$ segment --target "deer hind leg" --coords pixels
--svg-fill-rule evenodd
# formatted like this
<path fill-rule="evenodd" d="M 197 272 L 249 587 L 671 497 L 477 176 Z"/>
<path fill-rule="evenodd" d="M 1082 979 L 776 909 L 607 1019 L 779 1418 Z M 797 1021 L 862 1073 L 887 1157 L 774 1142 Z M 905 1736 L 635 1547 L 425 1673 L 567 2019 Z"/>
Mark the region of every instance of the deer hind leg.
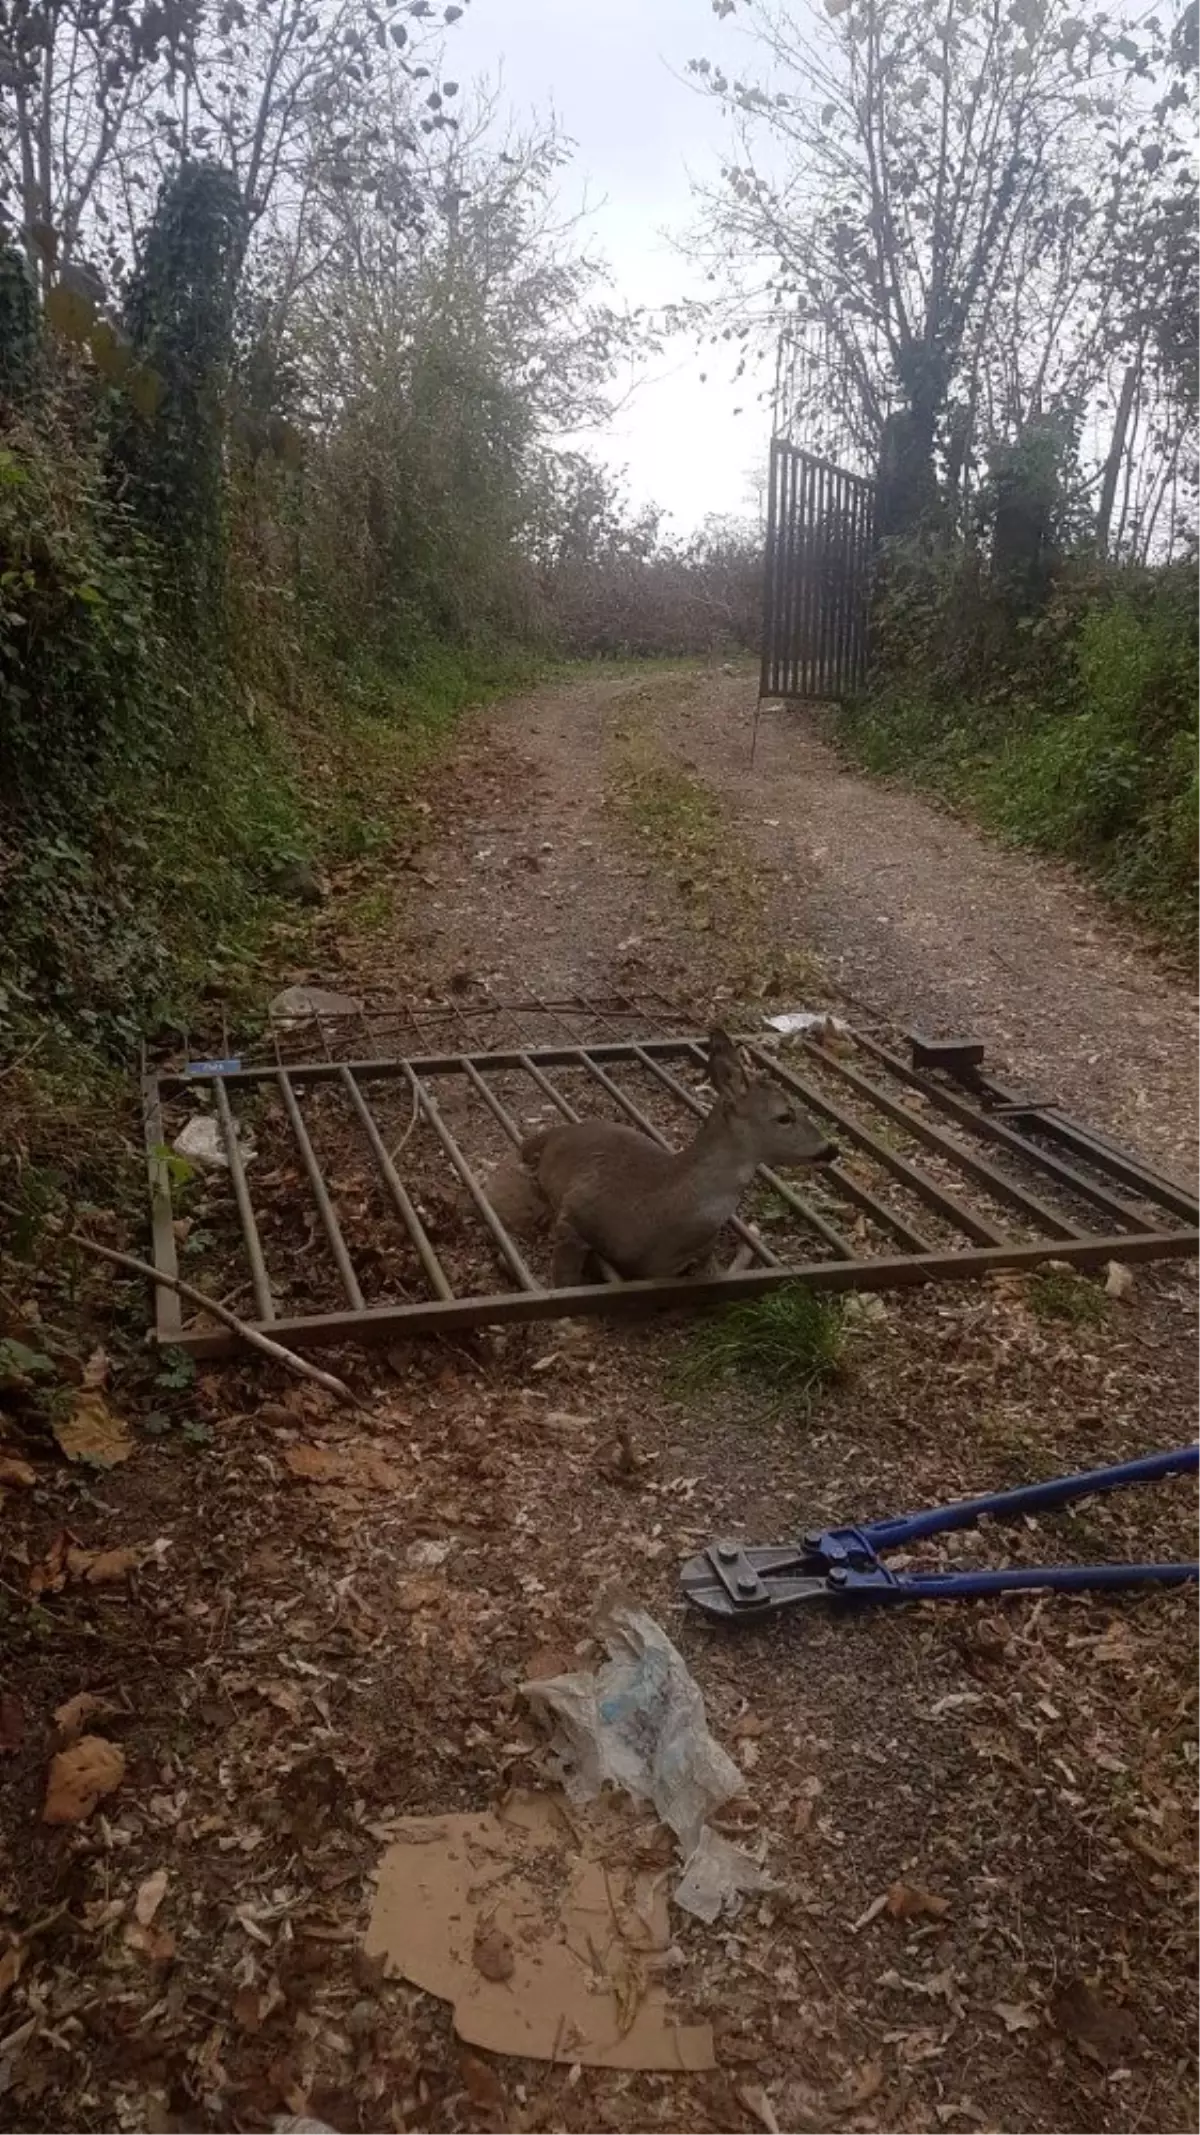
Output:
<path fill-rule="evenodd" d="M 567 1216 L 560 1212 L 556 1217 L 551 1235 L 552 1255 L 552 1280 L 555 1288 L 575 1287 L 582 1283 L 591 1253 L 588 1243 L 574 1227 Z"/>

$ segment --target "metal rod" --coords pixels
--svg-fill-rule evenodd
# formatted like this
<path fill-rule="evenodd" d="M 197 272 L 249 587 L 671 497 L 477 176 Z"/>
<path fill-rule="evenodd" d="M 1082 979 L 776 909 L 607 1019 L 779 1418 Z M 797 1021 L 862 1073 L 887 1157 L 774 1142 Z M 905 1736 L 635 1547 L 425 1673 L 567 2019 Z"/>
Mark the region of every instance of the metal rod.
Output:
<path fill-rule="evenodd" d="M 213 1077 L 213 1093 L 251 1271 L 251 1277 L 259 1319 L 265 1327 L 274 1321 L 275 1315 L 269 1280 L 256 1221 L 251 1201 L 235 1124 L 223 1077 Z"/>
<path fill-rule="evenodd" d="M 991 1140 L 1101 1209 L 1111 1219 L 1138 1229 L 1143 1221 L 1141 1213 L 1094 1184 L 1069 1164 L 1037 1147 L 959 1096 L 924 1082 L 905 1062 L 875 1040 L 862 1036 L 858 1041 L 868 1053 L 906 1085 L 950 1113 L 951 1117 L 984 1139 Z M 923 1122 L 922 1138 L 935 1137 L 935 1144 L 957 1152 L 955 1161 L 999 1190 L 1001 1182 L 1013 1205 L 1036 1211 L 1042 1223 L 1061 1220 L 1031 1195 L 1025 1195 L 990 1164 L 968 1152 L 947 1135 Z M 849 1080 L 872 1095 L 876 1087 L 852 1069 L 843 1070 Z M 1060 1235 L 1081 1235 L 1075 1226 L 1060 1231 Z M 883 1109 L 890 1110 L 895 1101 L 885 1099 Z M 905 1108 L 897 1105 L 894 1110 L 906 1117 Z"/>
<path fill-rule="evenodd" d="M 843 1258 L 853 1257 L 849 1242 L 823 1218 L 772 1168 L 760 1165 L 757 1169 L 769 1185 L 805 1223 Z M 708 1115 L 702 1101 L 648 1055 L 643 1055 L 641 1064 L 695 1113 L 703 1117 Z M 740 1235 L 745 1232 L 748 1242 L 756 1243 L 754 1233 L 734 1217 L 731 1226 Z M 779 1265 L 778 1256 L 764 1245 L 759 1245 L 762 1258 Z M 697 1044 L 691 1048 L 694 1056 L 706 1068 L 707 1062 L 702 1048 Z"/>
<path fill-rule="evenodd" d="M 339 1079 L 363 1128 L 378 1167 L 435 1295 L 442 1303 L 454 1303 L 455 1294 L 414 1206 L 396 1171 L 373 1116 L 358 1087 L 354 1071 L 344 1064 L 339 1071 Z"/>
<path fill-rule="evenodd" d="M 821 1054 L 822 1065 L 904 1130 L 914 1140 L 924 1144 L 986 1187 L 996 1198 L 1016 1208 L 1037 1227 L 1045 1228 L 1054 1238 L 1072 1239 L 1084 1234 L 1038 1200 L 1021 1192 L 1007 1177 L 914 1114 L 851 1067 L 830 1055 Z M 941 1188 L 935 1186 L 910 1165 L 911 1183 L 922 1180 L 919 1190 L 928 1200 L 936 1193 L 958 1212 L 954 1220 L 977 1236 L 982 1233 L 997 1243 L 1004 1234 Z M 870 1146 L 882 1162 L 886 1145 L 868 1136 Z M 814 1088 L 811 1099 L 817 1103 L 820 1094 Z"/>
<path fill-rule="evenodd" d="M 590 1074 L 597 1080 L 640 1129 L 671 1155 L 677 1154 L 672 1145 L 654 1124 L 587 1053 L 581 1049 L 580 1060 Z M 755 1254 L 765 1265 L 778 1267 L 783 1264 L 771 1248 L 741 1219 L 734 1215 L 729 1220 L 729 1227 Z M 705 1108 L 697 1102 L 693 1108 L 703 1114 Z"/>
<path fill-rule="evenodd" d="M 1049 1137 L 1060 1141 L 1097 1167 L 1150 1202 L 1158 1202 L 1186 1220 L 1196 1220 L 1197 1200 L 1180 1181 L 1153 1169 L 1102 1130 L 1076 1120 L 1056 1104 L 1025 1100 L 990 1076 L 977 1071 L 967 1087 L 972 1094 L 980 1092 L 995 1104 L 1004 1106 L 1009 1124 L 1015 1125 L 1017 1118 L 1027 1118 Z"/>
<path fill-rule="evenodd" d="M 305 1347 L 352 1340 L 389 1340 L 395 1332 L 621 1313 L 631 1316 L 677 1307 L 727 1303 L 796 1281 L 811 1289 L 891 1291 L 930 1283 L 969 1281 L 1002 1269 L 1029 1270 L 1052 1259 L 1085 1268 L 1101 1266 L 1112 1255 L 1111 1239 L 1087 1239 L 966 1249 L 957 1253 L 875 1258 L 864 1262 L 822 1261 L 791 1270 L 760 1268 L 730 1274 L 630 1281 L 611 1292 L 602 1283 L 561 1289 L 370 1307 L 361 1315 L 346 1311 L 282 1320 L 271 1330 L 278 1338 Z M 1135 1262 L 1194 1256 L 1200 1251 L 1200 1234 L 1147 1232 L 1122 1239 L 1122 1258 Z M 235 1336 L 184 1331 L 176 1344 L 194 1355 L 217 1356 L 237 1348 Z"/>
<path fill-rule="evenodd" d="M 514 1242 L 492 1208 L 451 1131 L 441 1116 L 436 1100 L 424 1086 L 411 1066 L 407 1066 L 407 1078 L 415 1100 L 423 1110 L 453 1167 L 469 1194 L 478 1214 L 499 1252 L 523 1291 L 543 1294 Z"/>
<path fill-rule="evenodd" d="M 178 1269 L 162 1106 L 158 1083 L 152 1075 L 143 1076 L 143 1116 L 151 1201 L 152 1238 L 155 1264 L 166 1276 L 177 1277 Z M 182 1328 L 182 1309 L 179 1294 L 156 1283 L 155 1288 L 155 1326 L 157 1339 L 164 1344 L 175 1343 Z"/>
<path fill-rule="evenodd" d="M 294 1091 L 286 1070 L 281 1066 L 277 1072 L 277 1081 L 294 1137 L 300 1152 L 327 1239 L 344 1289 L 351 1306 L 357 1310 L 365 1309 L 365 1300 L 354 1269 Z"/>
<path fill-rule="evenodd" d="M 834 1121 L 840 1131 L 927 1204 L 950 1225 L 982 1245 L 999 1246 L 1005 1242 L 1003 1233 L 983 1216 L 923 1174 L 915 1165 L 880 1141 L 851 1114 L 815 1086 L 751 1041 L 746 1048 L 755 1060 L 807 1102 L 808 1106 Z"/>
<path fill-rule="evenodd" d="M 561 1093 L 555 1087 L 528 1052 L 518 1056 L 517 1064 L 524 1068 L 544 1094 L 570 1123 L 578 1123 L 580 1116 Z"/>
<path fill-rule="evenodd" d="M 493 1092 L 489 1090 L 485 1080 L 471 1061 L 465 1061 L 464 1065 L 468 1077 L 482 1099 L 509 1137 L 519 1149 L 528 1137 L 525 1131 Z M 608 1284 L 620 1282 L 621 1278 L 617 1270 L 608 1262 L 596 1255 L 603 1279 Z"/>

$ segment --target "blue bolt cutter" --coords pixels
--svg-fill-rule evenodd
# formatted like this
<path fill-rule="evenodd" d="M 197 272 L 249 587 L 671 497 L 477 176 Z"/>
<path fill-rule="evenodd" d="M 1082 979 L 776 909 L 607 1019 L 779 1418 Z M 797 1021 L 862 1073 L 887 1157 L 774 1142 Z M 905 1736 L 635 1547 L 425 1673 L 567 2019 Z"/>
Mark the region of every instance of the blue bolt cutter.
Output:
<path fill-rule="evenodd" d="M 1091 1495 L 1175 1475 L 1194 1474 L 1200 1466 L 1200 1450 L 1194 1445 L 1125 1463 L 931 1509 L 905 1517 L 806 1533 L 797 1545 L 748 1549 L 733 1541 L 718 1541 L 684 1564 L 681 1577 L 686 1597 L 707 1614 L 726 1621 L 762 1617 L 811 1601 L 898 1602 L 976 1598 L 1015 1590 L 1094 1591 L 1149 1584 L 1172 1585 L 1198 1581 L 1200 1568 L 1196 1563 L 1072 1565 L 965 1572 L 890 1571 L 881 1555 L 934 1534 L 970 1527 L 985 1515 L 1001 1520 L 1041 1511 Z"/>

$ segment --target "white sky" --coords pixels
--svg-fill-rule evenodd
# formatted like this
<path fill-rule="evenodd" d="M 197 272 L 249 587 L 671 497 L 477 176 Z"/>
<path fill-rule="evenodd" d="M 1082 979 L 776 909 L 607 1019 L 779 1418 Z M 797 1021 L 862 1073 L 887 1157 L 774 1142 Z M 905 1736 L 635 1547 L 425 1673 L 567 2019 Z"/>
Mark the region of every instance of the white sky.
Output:
<path fill-rule="evenodd" d="M 584 184 L 595 210 L 589 224 L 592 241 L 612 268 L 614 299 L 656 307 L 702 287 L 693 269 L 674 252 L 663 232 L 683 229 L 695 216 L 688 175 L 715 175 L 727 130 L 719 110 L 681 79 L 688 58 L 731 52 L 730 24 L 717 21 L 708 0 L 475 0 L 447 37 L 445 71 L 465 83 L 482 76 L 498 83 L 515 116 L 554 114 L 576 146 L 573 166 L 564 176 L 564 199 L 577 202 Z M 750 372 L 734 386 L 729 348 L 699 350 L 680 341 L 651 364 L 607 431 L 578 441 L 618 469 L 627 468 L 629 492 L 636 503 L 655 502 L 669 511 L 668 531 L 687 534 L 709 512 L 747 513 L 754 470 L 766 462 L 769 419 Z"/>

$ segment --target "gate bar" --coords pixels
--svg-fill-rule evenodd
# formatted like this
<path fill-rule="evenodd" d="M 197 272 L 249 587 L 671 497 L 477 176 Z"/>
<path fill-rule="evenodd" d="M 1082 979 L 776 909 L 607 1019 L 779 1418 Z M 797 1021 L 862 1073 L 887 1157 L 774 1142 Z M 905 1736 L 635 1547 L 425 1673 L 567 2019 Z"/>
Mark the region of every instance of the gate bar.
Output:
<path fill-rule="evenodd" d="M 951 1093 L 928 1087 L 904 1061 L 874 1040 L 863 1037 L 861 1041 L 866 1050 L 902 1082 L 948 1110 L 955 1119 L 983 1138 L 993 1141 L 1067 1186 L 1078 1195 L 1102 1210 L 1109 1217 L 1137 1229 L 1143 1220 L 1140 1212 L 1096 1185 L 1064 1160 L 1038 1149 L 990 1115 Z M 869 1093 L 875 1088 L 868 1080 L 847 1069 L 847 1077 Z M 985 1174 L 994 1170 L 985 1160 L 973 1158 L 969 1169 L 981 1164 Z M 926 1132 L 936 1134 L 938 1130 L 926 1127 Z M 1040 1206 L 1030 1196 L 1030 1206 Z M 905 1107 L 896 1107 L 903 1115 Z"/>
<path fill-rule="evenodd" d="M 796 1282 L 810 1289 L 887 1291 L 937 1282 L 972 1280 L 996 1271 L 1032 1269 L 1052 1258 L 1083 1268 L 1102 1266 L 1113 1254 L 1112 1238 L 1079 1238 L 1051 1248 L 1046 1241 L 975 1248 L 965 1251 L 849 1262 L 821 1261 L 793 1269 L 754 1268 L 737 1273 L 623 1282 L 615 1293 L 599 1283 L 555 1290 L 529 1290 L 433 1302 L 371 1307 L 362 1315 L 342 1311 L 276 1321 L 271 1334 L 300 1347 L 336 1343 L 353 1336 L 361 1340 L 388 1339 L 396 1328 L 440 1330 L 451 1327 L 607 1314 L 615 1310 L 631 1316 L 673 1307 L 724 1303 Z M 1200 1249 L 1200 1232 L 1176 1234 L 1149 1232 L 1128 1235 L 1120 1241 L 1121 1258 L 1136 1263 L 1164 1258 L 1194 1257 Z M 226 1354 L 237 1348 L 237 1337 L 225 1330 L 208 1334 L 185 1333 L 176 1344 L 201 1357 Z"/>
<path fill-rule="evenodd" d="M 745 1041 L 748 1052 L 814 1108 L 833 1120 L 852 1141 L 909 1188 L 950 1225 L 983 1246 L 998 1247 L 1005 1243 L 1002 1232 L 946 1189 L 927 1178 L 903 1156 L 872 1135 L 856 1119 L 814 1085 L 750 1041 Z"/>
<path fill-rule="evenodd" d="M 343 1064 L 339 1077 L 364 1130 L 379 1170 L 436 1296 L 443 1303 L 455 1302 L 455 1294 L 419 1216 L 396 1170 L 375 1120 L 358 1087 L 353 1070 Z"/>
<path fill-rule="evenodd" d="M 277 1073 L 278 1084 L 296 1143 L 299 1149 L 323 1226 L 345 1292 L 352 1308 L 360 1311 L 365 1309 L 365 1300 L 352 1263 L 293 1088 L 285 1068 L 280 1067 Z"/>
<path fill-rule="evenodd" d="M 523 1291 L 544 1295 L 525 1263 L 515 1243 L 489 1203 L 451 1131 L 442 1117 L 437 1103 L 409 1063 L 402 1063 L 415 1099 L 425 1113 L 454 1169 L 465 1186 L 486 1229 Z"/>
<path fill-rule="evenodd" d="M 275 1319 L 273 1299 L 235 1125 L 223 1077 L 213 1077 L 215 1103 L 251 1271 L 252 1284 L 260 1320 L 266 1326 Z"/>

